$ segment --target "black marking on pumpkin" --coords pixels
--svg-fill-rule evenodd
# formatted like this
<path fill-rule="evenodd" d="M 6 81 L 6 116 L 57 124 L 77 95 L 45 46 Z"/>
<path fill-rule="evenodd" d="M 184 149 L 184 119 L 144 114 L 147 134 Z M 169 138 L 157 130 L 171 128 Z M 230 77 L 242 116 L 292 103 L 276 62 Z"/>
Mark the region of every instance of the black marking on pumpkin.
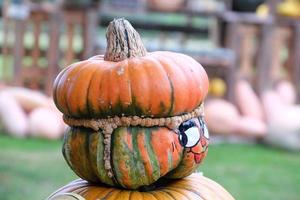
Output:
<path fill-rule="evenodd" d="M 163 116 L 167 108 L 162 101 L 161 103 L 160 101 L 160 106 L 159 104 L 160 110 L 160 116 L 159 114 L 160 117 Z"/>

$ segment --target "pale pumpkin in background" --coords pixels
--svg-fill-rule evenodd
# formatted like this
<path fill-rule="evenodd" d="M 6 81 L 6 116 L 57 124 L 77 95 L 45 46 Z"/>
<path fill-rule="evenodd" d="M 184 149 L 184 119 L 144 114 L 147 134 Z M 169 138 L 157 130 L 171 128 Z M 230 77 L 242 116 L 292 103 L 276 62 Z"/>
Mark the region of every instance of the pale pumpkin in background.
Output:
<path fill-rule="evenodd" d="M 65 126 L 62 120 L 62 115 L 54 110 L 53 109 L 41 107 L 34 110 L 30 113 L 28 118 L 29 126 L 29 132 L 31 136 L 40 138 L 51 139 L 56 139 L 61 138 L 64 132 L 65 128 Z"/>
<path fill-rule="evenodd" d="M 214 99 L 207 101 L 205 105 L 205 120 L 208 128 L 210 132 L 217 134 L 224 135 L 230 135 L 234 134 L 235 130 L 235 125 L 238 121 L 240 117 L 240 116 L 236 107 L 231 103 L 222 99 Z"/>
<path fill-rule="evenodd" d="M 260 138 L 264 137 L 267 133 L 267 128 L 266 123 L 258 119 L 251 117 L 242 117 L 235 123 L 234 128 L 234 132 L 235 134 L 247 137 L 251 137 Z"/>
<path fill-rule="evenodd" d="M 119 199 L 134 200 L 169 200 L 173 199 L 180 200 L 204 200 L 202 199 L 211 200 L 234 200 L 234 198 L 221 186 L 215 182 L 201 175 L 197 174 L 194 174 L 186 178 L 169 182 L 164 182 L 159 186 L 155 187 L 151 190 L 146 191 L 124 190 L 116 188 L 111 188 L 100 185 L 95 185 L 87 182 L 83 180 L 76 180 L 61 188 L 48 197 L 48 200 L 64 200 L 68 199 L 79 200 L 85 200 L 108 199 L 115 200 Z"/>
<path fill-rule="evenodd" d="M 26 115 L 19 103 L 18 103 L 12 95 L 5 91 L 0 92 L 0 116 L 3 127 L 8 133 L 16 137 L 24 137 L 27 135 L 28 131 L 28 123 Z"/>
<path fill-rule="evenodd" d="M 235 91 L 235 97 L 236 103 L 242 115 L 258 119 L 259 120 L 264 121 L 264 115 L 261 103 L 259 98 L 254 91 L 250 83 L 244 80 L 240 80 L 236 82 Z"/>
<path fill-rule="evenodd" d="M 267 91 L 262 95 L 262 99 L 267 118 L 268 126 L 268 133 L 264 139 L 264 142 L 270 145 L 290 150 L 300 150 L 300 105 L 288 105 L 282 101 L 282 98 L 274 91 Z"/>
<path fill-rule="evenodd" d="M 276 86 L 275 90 L 280 97 L 283 103 L 291 105 L 296 103 L 296 90 L 292 83 L 288 81 L 280 81 Z"/>
<path fill-rule="evenodd" d="M 36 108 L 41 107 L 47 107 L 49 103 L 47 102 L 49 101 L 48 97 L 44 94 L 38 91 L 33 90 L 25 88 L 19 87 L 9 87 L 4 91 L 6 91 L 15 98 L 17 102 L 21 105 L 22 108 L 28 112 L 29 112 Z"/>
<path fill-rule="evenodd" d="M 171 0 L 173 1 L 167 0 L 147 0 L 148 7 L 154 10 L 162 11 L 166 11 L 169 12 L 179 10 L 184 4 L 185 0 Z"/>
<path fill-rule="evenodd" d="M 300 131 L 300 106 L 292 105 L 286 105 L 282 100 L 280 96 L 274 91 L 269 90 L 263 93 L 262 97 L 262 101 L 264 106 L 264 109 L 266 113 L 267 121 L 269 125 L 273 124 L 280 125 L 282 128 L 282 133 L 285 134 L 286 132 L 284 129 L 286 126 L 287 130 L 295 129 L 299 129 Z"/>

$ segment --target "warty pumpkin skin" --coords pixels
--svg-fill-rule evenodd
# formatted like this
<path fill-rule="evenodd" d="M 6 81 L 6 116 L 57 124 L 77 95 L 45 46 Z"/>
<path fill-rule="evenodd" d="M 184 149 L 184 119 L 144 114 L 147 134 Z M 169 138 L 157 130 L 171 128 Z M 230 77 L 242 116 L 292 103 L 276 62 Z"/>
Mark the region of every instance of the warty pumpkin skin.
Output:
<path fill-rule="evenodd" d="M 194 142 L 188 140 L 193 140 L 190 135 L 185 135 L 186 138 L 184 142 L 194 146 L 190 147 L 184 147 L 178 134 L 168 128 L 162 127 L 157 127 L 145 128 L 137 126 L 138 127 L 120 127 L 114 130 L 111 140 L 110 162 L 112 167 L 113 176 L 109 177 L 105 169 L 104 156 L 104 149 L 103 145 L 104 139 L 103 134 L 99 131 L 95 131 L 85 128 L 71 128 L 65 135 L 63 147 L 63 154 L 68 164 L 79 177 L 92 182 L 101 182 L 113 186 L 117 186 L 130 189 L 136 189 L 142 186 L 149 185 L 153 183 L 163 176 L 170 178 L 181 178 L 190 175 L 200 164 L 206 155 L 208 148 L 208 139 L 203 130 L 199 130 L 200 134 L 199 139 Z M 200 129 L 202 128 L 198 122 L 196 127 Z M 179 134 L 185 134 L 184 132 Z M 197 119 L 192 120 L 197 121 Z"/>
<path fill-rule="evenodd" d="M 194 174 L 190 176 L 183 179 L 178 180 L 174 180 L 170 182 L 163 185 L 158 186 L 153 190 L 148 191 L 144 191 L 124 190 L 115 188 L 111 188 L 101 185 L 96 185 L 87 182 L 83 180 L 76 180 L 61 188 L 52 194 L 47 200 L 58 200 L 67 199 L 88 200 L 102 199 L 109 200 L 177 200 L 234 200 L 234 198 L 221 186 L 215 182 L 201 175 L 197 174 Z"/>
<path fill-rule="evenodd" d="M 190 112 L 199 107 L 207 93 L 208 83 L 208 78 L 203 68 L 200 64 L 190 57 L 182 54 L 170 52 L 154 52 L 148 53 L 143 57 L 131 58 L 117 62 L 105 61 L 102 56 L 97 56 L 90 59 L 76 63 L 68 67 L 59 74 L 54 83 L 54 100 L 59 110 L 68 116 L 80 118 L 92 118 L 114 116 L 128 116 L 163 117 L 175 116 Z"/>

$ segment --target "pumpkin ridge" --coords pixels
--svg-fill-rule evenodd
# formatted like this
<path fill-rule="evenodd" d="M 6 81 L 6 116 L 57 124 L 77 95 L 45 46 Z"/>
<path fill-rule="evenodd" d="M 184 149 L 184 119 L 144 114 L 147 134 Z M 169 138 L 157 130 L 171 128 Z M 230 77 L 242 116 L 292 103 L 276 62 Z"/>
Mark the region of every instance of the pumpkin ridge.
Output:
<path fill-rule="evenodd" d="M 63 142 L 62 153 L 69 167 L 74 171 L 74 169 L 70 161 L 70 153 L 69 155 L 70 150 L 68 149 L 71 149 L 67 147 L 69 146 L 68 141 L 70 136 L 68 135 L 72 134 L 68 131 L 64 134 L 64 137 Z M 73 129 L 72 127 L 71 129 Z"/>
<path fill-rule="evenodd" d="M 57 95 L 57 90 L 59 86 L 59 81 L 60 83 L 61 77 L 67 72 L 65 71 L 71 70 L 72 66 L 71 64 L 71 66 L 64 68 L 58 75 L 55 79 L 53 85 L 53 98 L 55 105 L 60 105 L 58 104 Z M 57 108 L 60 110 L 62 110 L 59 107 Z"/>
<path fill-rule="evenodd" d="M 134 177 L 135 179 L 134 184 L 140 185 L 142 184 L 139 184 L 140 180 L 143 184 L 142 185 L 147 184 L 148 180 L 144 180 L 148 178 L 147 177 L 144 173 L 145 172 L 145 168 L 142 162 L 142 157 L 140 153 L 140 151 L 134 151 L 133 154 L 133 159 L 135 164 L 135 168 L 138 168 L 138 170 L 134 170 L 134 173 L 133 173 L 135 177 Z M 138 134 L 140 134 L 136 128 L 134 127 L 130 127 L 131 130 L 133 135 L 132 140 L 133 149 L 139 149 L 138 146 Z M 133 187 L 136 188 L 136 186 Z"/>
<path fill-rule="evenodd" d="M 199 85 L 194 81 L 195 77 L 193 74 L 194 73 L 187 72 L 188 69 L 185 67 L 180 67 L 183 65 L 180 60 L 169 58 L 176 65 L 188 80 L 188 85 L 189 87 L 197 85 Z M 194 91 L 190 89 L 186 91 L 190 92 L 188 93 L 187 104 L 188 105 L 193 105 L 193 98 L 197 97 L 193 94 Z M 177 58 L 181 58 L 182 56 L 182 54 L 177 54 L 176 52 Z M 184 111 L 188 112 L 188 110 L 186 110 Z M 189 107 L 191 106 L 187 106 L 185 107 Z M 183 64 L 187 65 L 186 63 Z"/>
<path fill-rule="evenodd" d="M 57 92 L 60 93 L 61 90 L 66 90 L 67 84 L 59 84 L 62 82 L 64 83 L 66 79 L 68 82 L 68 79 L 74 79 L 74 76 L 73 74 L 77 74 L 79 69 L 82 67 L 80 66 L 76 68 L 74 66 L 73 69 L 70 65 L 70 71 L 68 70 L 64 71 L 64 72 L 58 82 Z M 63 107 L 65 107 L 66 108 L 61 110 L 61 111 L 66 114 L 72 115 L 72 113 L 69 108 L 68 106 L 67 97 L 67 92 L 64 92 L 64 93 L 59 96 L 61 96 L 60 99 L 57 95 L 55 96 L 59 99 L 56 100 L 60 103 L 56 104 L 59 105 L 63 104 L 62 108 Z M 68 78 L 72 75 L 73 75 L 73 77 L 72 78 Z M 58 108 L 61 107 L 61 106 L 58 106 Z M 68 72 L 70 73 L 67 73 Z"/>
<path fill-rule="evenodd" d="M 171 116 L 173 111 L 175 101 L 174 100 L 174 87 L 172 81 L 169 76 L 168 74 L 167 76 L 170 84 L 171 90 L 171 105 L 169 111 L 168 110 L 168 115 Z"/>
<path fill-rule="evenodd" d="M 99 181 L 100 180 L 102 182 L 101 176 L 98 170 L 97 166 L 97 154 L 94 153 L 95 149 L 97 150 L 98 146 L 99 136 L 98 132 L 93 131 L 87 134 L 88 136 L 89 134 L 89 148 L 88 146 L 89 154 L 89 162 L 91 166 L 93 172 Z"/>
<path fill-rule="evenodd" d="M 82 171 L 75 162 L 75 165 L 72 165 L 74 164 L 74 152 L 71 151 L 69 151 L 67 152 L 68 158 L 66 159 L 69 159 L 69 163 L 73 163 L 70 165 L 73 167 L 73 170 L 77 176 L 78 175 L 81 178 L 85 178 L 84 173 L 82 173 Z M 69 149 L 75 149 L 71 146 L 73 146 L 73 144 L 76 140 L 77 130 L 80 128 L 75 128 L 67 134 L 70 136 L 67 139 L 67 144 L 69 147 Z M 77 151 L 75 152 L 75 153 L 77 153 Z"/>
<path fill-rule="evenodd" d="M 74 88 L 76 85 L 78 88 L 78 82 L 77 78 L 81 76 L 82 71 L 90 64 L 86 62 L 84 62 L 84 64 L 79 66 L 77 70 L 77 71 L 74 72 L 74 74 L 71 79 L 73 79 L 73 83 L 67 88 L 67 91 L 66 91 L 64 96 L 66 101 L 66 107 L 70 114 L 70 115 L 79 116 L 80 116 L 81 110 L 80 111 L 80 106 L 76 104 L 73 109 L 72 106 L 74 104 L 70 104 L 72 101 L 72 99 L 75 99 L 76 102 L 78 98 L 78 94 L 76 92 L 77 96 L 72 96 Z M 81 91 L 85 90 L 83 89 L 84 90 L 79 90 Z M 74 69 L 76 69 L 75 67 Z"/>
<path fill-rule="evenodd" d="M 110 68 L 105 68 L 102 73 L 105 75 L 103 77 L 103 75 L 101 76 L 101 80 L 99 86 L 99 90 L 102 91 L 100 95 L 100 99 L 101 97 L 102 99 L 101 101 L 105 102 L 105 103 L 103 106 L 102 103 L 103 102 L 100 102 L 99 107 L 100 112 L 102 116 L 106 116 L 109 115 L 107 106 L 107 103 L 109 100 L 108 96 L 107 98 L 108 92 L 109 94 L 108 89 L 110 89 L 106 86 L 105 82 L 106 83 L 110 82 L 108 80 L 107 72 L 109 69 Z M 106 96 L 102 96 L 102 95 L 106 95 Z"/>
<path fill-rule="evenodd" d="M 94 113 L 93 106 L 91 105 L 89 97 L 90 97 L 90 91 L 91 93 L 90 89 L 92 85 L 92 80 L 94 80 L 95 76 L 98 75 L 97 72 L 97 68 L 95 68 L 95 69 L 92 73 L 92 75 L 89 81 L 89 84 L 87 88 L 86 101 L 86 108 L 89 114 L 89 115 L 93 115 Z"/>
<path fill-rule="evenodd" d="M 178 72 L 179 70 L 181 75 L 182 73 L 182 78 L 185 80 L 180 82 L 183 82 L 180 84 L 189 85 L 188 82 L 189 82 L 189 78 L 187 78 L 186 71 L 181 67 L 180 66 L 176 61 L 176 58 L 175 61 L 172 57 L 168 56 L 165 56 L 165 59 L 169 60 L 168 61 L 173 63 L 172 68 L 177 68 Z M 186 97 L 185 100 L 181 101 L 180 103 L 181 105 L 183 101 L 185 105 L 181 107 L 190 107 L 188 106 L 189 104 L 189 98 L 191 91 L 190 89 L 186 88 L 187 89 L 183 91 L 186 92 L 188 92 L 188 94 L 183 94 L 179 95 L 182 96 Z M 176 104 L 175 95 L 175 91 L 173 90 L 173 91 L 174 104 Z M 183 112 L 188 112 L 187 110 L 183 110 Z M 173 87 L 174 89 L 174 86 Z M 182 94 L 182 91 L 181 92 Z M 174 108 L 174 105 L 173 106 Z"/>
<path fill-rule="evenodd" d="M 188 190 L 186 191 L 181 191 L 184 190 L 184 189 L 176 187 L 171 186 L 167 186 L 165 187 L 164 188 L 164 189 L 172 191 L 175 191 L 183 195 L 187 195 L 185 196 L 190 200 L 194 200 L 192 196 L 190 199 L 190 195 L 185 194 L 188 192 L 190 192 L 191 195 L 199 197 L 199 196 L 192 192 Z"/>
<path fill-rule="evenodd" d="M 151 144 L 151 137 L 153 137 L 153 135 L 151 134 L 149 129 L 145 129 L 145 134 L 144 134 L 146 138 L 145 140 L 148 154 L 149 155 L 152 168 L 153 173 L 152 174 L 152 179 L 156 181 L 157 180 L 160 178 L 160 168 L 158 160 L 156 155 L 153 150 L 153 146 Z"/>
<path fill-rule="evenodd" d="M 174 198 L 175 200 L 186 200 L 190 200 L 187 196 L 183 195 L 179 192 L 175 190 L 170 190 L 169 188 L 165 187 L 164 190 L 164 192 L 168 194 Z M 186 199 L 183 199 L 180 197 L 179 198 L 179 199 L 177 197 L 176 198 L 174 194 L 178 193 L 177 194 L 176 197 L 179 193 L 179 196 L 181 196 L 182 196 Z"/>
<path fill-rule="evenodd" d="M 92 176 L 94 177 L 98 177 L 97 174 L 98 173 L 95 173 L 91 160 L 90 150 L 89 146 L 90 148 L 90 133 L 86 134 L 85 135 L 85 148 L 84 146 L 85 152 L 85 156 L 87 160 L 87 165 L 91 167 L 88 167 L 91 169 L 89 170 Z"/>
<path fill-rule="evenodd" d="M 115 138 L 115 134 L 112 134 L 111 139 L 112 143 L 111 141 L 110 156 L 110 161 L 111 171 L 113 172 L 113 176 L 109 179 L 113 180 L 111 181 L 117 185 L 121 185 L 118 180 L 118 177 L 116 177 L 116 173 L 117 174 L 113 160 L 114 156 L 113 155 L 114 151 L 112 150 L 114 150 L 114 146 L 115 142 L 114 143 Z"/>

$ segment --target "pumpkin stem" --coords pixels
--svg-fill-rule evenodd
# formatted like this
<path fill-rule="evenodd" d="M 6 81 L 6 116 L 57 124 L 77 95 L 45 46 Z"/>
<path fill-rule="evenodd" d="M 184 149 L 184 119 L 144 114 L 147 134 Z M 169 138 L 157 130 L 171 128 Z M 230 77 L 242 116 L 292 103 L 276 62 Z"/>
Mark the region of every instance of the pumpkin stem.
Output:
<path fill-rule="evenodd" d="M 109 25 L 106 32 L 107 44 L 106 52 L 103 60 L 116 62 L 124 60 L 128 58 L 138 57 L 142 57 L 146 55 L 147 52 L 138 33 L 132 26 L 128 21 L 123 18 L 119 18 L 121 19 L 114 19 Z"/>

